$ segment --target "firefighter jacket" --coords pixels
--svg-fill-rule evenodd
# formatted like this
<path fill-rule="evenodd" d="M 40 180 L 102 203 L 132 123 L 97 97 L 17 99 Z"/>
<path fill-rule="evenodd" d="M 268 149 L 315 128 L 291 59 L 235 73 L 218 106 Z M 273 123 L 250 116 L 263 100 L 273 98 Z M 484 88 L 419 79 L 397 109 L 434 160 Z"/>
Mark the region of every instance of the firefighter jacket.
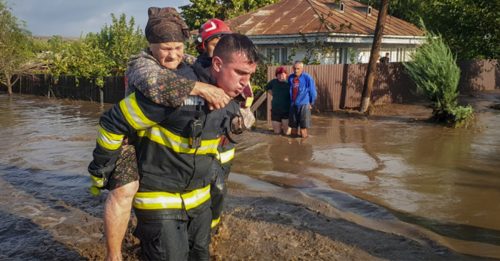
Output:
<path fill-rule="evenodd" d="M 191 96 L 185 100 L 184 105 L 178 108 L 172 108 L 159 105 L 149 100 L 141 92 L 134 92 L 121 101 L 101 117 L 96 149 L 94 151 L 94 160 L 89 167 L 89 172 L 94 176 L 99 176 L 105 179 L 113 169 L 124 136 L 130 136 L 137 132 L 138 139 L 135 144 L 140 178 L 140 189 L 133 202 L 138 217 L 143 215 L 152 218 L 185 219 L 200 212 L 209 207 L 210 197 L 210 183 L 213 178 L 210 170 L 213 164 L 219 164 L 216 158 L 221 137 L 228 129 L 232 118 L 239 114 L 239 105 L 233 102 L 221 110 L 210 111 L 201 97 Z"/>

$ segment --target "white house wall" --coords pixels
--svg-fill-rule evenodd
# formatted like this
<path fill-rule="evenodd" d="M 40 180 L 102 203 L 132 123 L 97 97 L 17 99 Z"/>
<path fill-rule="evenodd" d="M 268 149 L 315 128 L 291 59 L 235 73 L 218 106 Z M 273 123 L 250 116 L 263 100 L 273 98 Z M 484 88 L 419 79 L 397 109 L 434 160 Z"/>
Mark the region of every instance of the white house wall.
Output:
<path fill-rule="evenodd" d="M 344 45 L 334 47 L 332 53 L 317 53 L 317 57 L 311 57 L 312 60 L 318 60 L 321 64 L 354 63 L 368 63 L 369 61 L 371 46 L 357 44 L 352 46 Z M 390 62 L 401 62 L 410 61 L 411 59 L 410 55 L 414 52 L 416 47 L 414 46 L 395 45 L 390 47 L 386 46 L 381 49 L 379 53 L 379 57 L 383 57 L 388 51 L 390 59 Z M 258 46 L 262 54 L 266 55 L 268 48 L 287 48 L 287 57 L 281 57 L 281 63 L 286 63 L 287 59 L 291 57 L 291 62 L 298 60 L 304 60 L 307 54 L 307 49 L 298 47 L 294 47 L 294 45 L 263 45 Z M 292 49 L 295 49 L 295 55 L 292 57 Z"/>
<path fill-rule="evenodd" d="M 306 37 L 310 43 L 317 41 L 332 44 L 333 48 L 336 48 L 335 54 L 321 53 L 316 57 L 311 57 L 311 59 L 317 59 L 321 64 L 344 63 L 368 63 L 373 36 L 366 35 L 344 34 L 332 34 L 328 35 L 320 34 L 311 34 Z M 386 52 L 390 52 L 390 62 L 400 62 L 409 61 L 411 53 L 414 52 L 416 47 L 424 42 L 425 38 L 420 36 L 384 36 L 382 42 L 382 48 L 379 55 L 384 56 Z M 304 40 L 303 36 L 291 35 L 269 35 L 265 36 L 248 36 L 261 49 L 263 54 L 266 54 L 266 48 L 287 48 L 287 54 L 289 57 L 292 53 L 292 48 Z M 291 60 L 303 60 L 307 53 L 306 49 L 300 47 L 300 43 L 299 47 L 295 49 L 295 56 L 291 57 Z M 287 59 L 282 58 L 280 62 L 286 62 Z"/>

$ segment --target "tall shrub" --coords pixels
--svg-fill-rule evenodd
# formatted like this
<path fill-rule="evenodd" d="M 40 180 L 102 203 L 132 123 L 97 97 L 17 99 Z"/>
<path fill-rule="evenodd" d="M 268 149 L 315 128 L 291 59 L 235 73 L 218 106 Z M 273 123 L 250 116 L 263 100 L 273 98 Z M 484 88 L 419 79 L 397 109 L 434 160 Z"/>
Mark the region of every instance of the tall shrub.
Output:
<path fill-rule="evenodd" d="M 457 100 L 459 94 L 458 87 L 460 76 L 460 70 L 456 63 L 456 58 L 452 53 L 450 49 L 444 42 L 441 36 L 428 32 L 426 43 L 419 47 L 416 52 L 412 55 L 412 61 L 403 64 L 410 76 L 417 85 L 419 93 L 423 94 L 432 102 L 433 110 L 433 118 L 438 121 L 454 124 L 458 124 L 466 122 L 473 117 L 473 110 L 471 106 L 459 106 Z"/>
<path fill-rule="evenodd" d="M 125 14 L 122 14 L 118 17 L 111 13 L 112 24 L 103 26 L 99 33 L 90 33 L 86 35 L 85 40 L 90 47 L 101 50 L 110 62 L 106 64 L 111 75 L 123 75 L 127 67 L 127 63 L 131 56 L 136 54 L 147 46 L 147 42 L 141 29 L 135 25 L 135 20 L 132 16 L 128 21 Z"/>
<path fill-rule="evenodd" d="M 31 33 L 25 29 L 24 23 L 16 18 L 12 13 L 10 8 L 6 4 L 4 0 L 0 0 L 0 85 L 5 85 L 10 96 L 12 93 L 12 86 L 19 80 L 19 76 L 29 71 L 29 66 L 27 64 L 32 55 L 31 48 Z"/>

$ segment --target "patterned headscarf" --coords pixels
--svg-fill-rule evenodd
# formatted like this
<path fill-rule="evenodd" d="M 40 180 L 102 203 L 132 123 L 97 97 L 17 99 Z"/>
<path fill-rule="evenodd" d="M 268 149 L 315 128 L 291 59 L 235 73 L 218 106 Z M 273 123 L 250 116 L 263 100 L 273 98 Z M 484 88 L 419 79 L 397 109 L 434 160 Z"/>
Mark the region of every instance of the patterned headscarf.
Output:
<path fill-rule="evenodd" d="M 148 21 L 145 30 L 145 34 L 147 39 L 149 43 L 179 42 L 185 42 L 189 37 L 189 28 L 175 8 L 169 7 L 163 8 L 153 7 L 148 8 Z"/>

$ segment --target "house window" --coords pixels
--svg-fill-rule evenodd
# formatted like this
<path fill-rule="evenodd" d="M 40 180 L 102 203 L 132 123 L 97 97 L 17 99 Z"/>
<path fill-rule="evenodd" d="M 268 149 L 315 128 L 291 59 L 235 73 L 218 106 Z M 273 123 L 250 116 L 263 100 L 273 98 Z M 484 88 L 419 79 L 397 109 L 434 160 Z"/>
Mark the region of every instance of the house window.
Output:
<path fill-rule="evenodd" d="M 337 51 L 337 64 L 344 64 L 348 63 L 348 52 L 347 48 L 338 48 Z"/>
<path fill-rule="evenodd" d="M 287 48 L 285 47 L 272 47 L 270 48 L 266 48 L 266 57 L 269 62 L 275 64 L 286 64 L 288 59 Z"/>
<path fill-rule="evenodd" d="M 344 12 L 344 9 L 345 7 L 343 2 L 340 2 L 340 7 L 339 8 L 340 12 Z"/>
<path fill-rule="evenodd" d="M 336 64 L 337 62 L 337 50 L 335 49 L 329 51 L 320 53 L 319 56 L 321 64 Z"/>
<path fill-rule="evenodd" d="M 372 7 L 370 6 L 368 6 L 367 11 L 367 15 L 371 16 L 372 11 Z"/>
<path fill-rule="evenodd" d="M 358 61 L 358 54 L 356 50 L 351 48 L 334 48 L 334 49 L 320 53 L 319 54 L 319 59 L 322 64 L 338 64 L 353 63 L 357 63 Z"/>

